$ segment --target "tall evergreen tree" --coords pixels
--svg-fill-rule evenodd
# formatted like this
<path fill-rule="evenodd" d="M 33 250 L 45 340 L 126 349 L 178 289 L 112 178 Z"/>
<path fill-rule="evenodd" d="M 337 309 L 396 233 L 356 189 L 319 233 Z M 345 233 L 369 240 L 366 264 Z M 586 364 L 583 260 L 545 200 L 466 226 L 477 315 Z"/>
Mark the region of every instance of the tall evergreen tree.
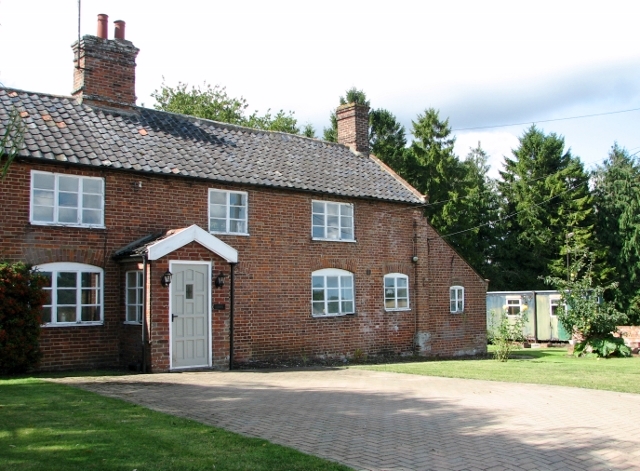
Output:
<path fill-rule="evenodd" d="M 592 238 L 593 221 L 592 198 L 589 191 L 587 174 L 578 158 L 572 156 L 570 150 L 565 150 L 564 138 L 553 133 L 547 135 L 532 125 L 520 138 L 520 146 L 513 151 L 513 158 L 505 158 L 505 170 L 500 172 L 502 180 L 498 185 L 502 200 L 501 221 L 498 227 L 501 239 L 497 247 L 494 272 L 498 274 L 490 289 L 524 290 L 529 289 L 544 289 L 544 283 L 539 277 L 551 275 L 559 276 L 567 274 L 567 251 L 592 249 L 594 242 Z"/>
<path fill-rule="evenodd" d="M 596 235 L 603 248 L 607 263 L 611 268 L 607 281 L 617 281 L 618 285 L 615 295 L 616 306 L 619 310 L 628 314 L 633 323 L 640 324 L 640 163 L 624 149 L 615 144 L 605 162 L 595 170 L 593 177 L 594 195 L 594 202 L 596 210 Z"/>

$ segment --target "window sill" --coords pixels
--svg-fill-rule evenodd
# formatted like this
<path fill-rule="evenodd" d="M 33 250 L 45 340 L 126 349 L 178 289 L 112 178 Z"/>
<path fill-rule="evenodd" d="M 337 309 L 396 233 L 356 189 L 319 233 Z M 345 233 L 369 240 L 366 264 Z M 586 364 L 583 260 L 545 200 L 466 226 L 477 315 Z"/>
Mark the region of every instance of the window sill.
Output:
<path fill-rule="evenodd" d="M 459 315 L 464 314 L 465 311 L 464 310 L 462 311 L 450 311 L 450 314 L 455 315 Z"/>
<path fill-rule="evenodd" d="M 385 312 L 398 312 L 411 311 L 411 308 L 409 307 L 405 308 L 388 308 L 390 309 L 385 308 Z"/>
<path fill-rule="evenodd" d="M 81 228 L 86 229 L 106 229 L 106 225 L 88 225 L 82 224 L 60 223 L 47 222 L 35 221 L 30 221 L 31 226 L 32 225 L 38 226 L 59 227 Z"/>
<path fill-rule="evenodd" d="M 222 235 L 239 236 L 243 236 L 247 237 L 251 235 L 248 233 L 242 233 L 222 232 L 217 232 L 209 231 L 210 234 L 215 235 Z"/>
<path fill-rule="evenodd" d="M 102 326 L 105 324 L 102 322 L 82 322 L 78 323 L 74 322 L 72 323 L 58 323 L 42 324 L 41 327 L 44 328 L 48 328 L 81 327 Z"/>
<path fill-rule="evenodd" d="M 128 325 L 141 326 L 142 324 L 141 322 L 135 321 L 127 321 L 123 322 L 124 325 Z"/>
<path fill-rule="evenodd" d="M 356 316 L 355 312 L 351 313 L 342 313 L 336 314 L 316 315 L 312 314 L 312 318 L 318 319 L 327 318 L 343 317 Z"/>
<path fill-rule="evenodd" d="M 314 241 L 329 242 L 342 242 L 351 243 L 355 243 L 358 241 L 355 239 L 334 239 L 320 238 L 312 237 L 313 242 Z"/>

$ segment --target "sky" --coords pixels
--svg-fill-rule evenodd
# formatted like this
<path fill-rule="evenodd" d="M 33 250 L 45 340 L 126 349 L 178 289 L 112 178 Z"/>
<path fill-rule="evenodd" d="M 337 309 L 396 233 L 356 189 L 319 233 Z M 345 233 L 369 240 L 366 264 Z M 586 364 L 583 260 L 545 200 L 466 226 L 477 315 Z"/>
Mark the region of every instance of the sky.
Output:
<path fill-rule="evenodd" d="M 81 0 L 80 33 L 96 35 L 98 13 L 109 14 L 109 37 L 113 38 L 113 20 L 126 21 L 126 38 L 139 48 L 136 75 L 137 105 L 153 106 L 151 94 L 164 83 L 173 87 L 180 81 L 190 85 L 219 84 L 232 96 L 243 96 L 249 104 L 249 111 L 292 111 L 300 124 L 312 123 L 319 137 L 329 124 L 329 114 L 350 87 L 364 90 L 373 108 L 389 109 L 405 127 L 410 140 L 413 121 L 428 108 L 438 109 L 442 119 L 447 118 L 456 138 L 455 152 L 462 158 L 479 143 L 490 156 L 491 175 L 496 177 L 503 161 L 518 144 L 518 139 L 533 122 L 543 131 L 564 136 L 566 146 L 590 168 L 604 160 L 614 142 L 634 153 L 640 150 L 640 54 L 637 19 L 640 6 L 632 0 L 621 1 L 565 0 L 510 1 L 326 0 L 319 2 L 280 0 L 247 0 L 221 1 Z M 78 0 L 0 0 L 0 83 L 7 87 L 70 96 L 73 76 L 73 54 L 70 46 L 78 38 Z M 601 115 L 575 119 L 563 119 L 589 115 Z"/>

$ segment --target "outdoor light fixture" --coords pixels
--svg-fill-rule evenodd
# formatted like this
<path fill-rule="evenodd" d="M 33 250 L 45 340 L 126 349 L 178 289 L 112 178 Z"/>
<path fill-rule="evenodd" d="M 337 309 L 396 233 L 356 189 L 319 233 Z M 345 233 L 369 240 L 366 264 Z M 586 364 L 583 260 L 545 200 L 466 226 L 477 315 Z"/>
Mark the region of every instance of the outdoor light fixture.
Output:
<path fill-rule="evenodd" d="M 419 259 L 417 255 L 415 255 L 412 257 L 412 261 L 413 263 L 417 263 Z"/>
<path fill-rule="evenodd" d="M 162 286 L 166 288 L 167 287 L 171 284 L 172 278 L 172 274 L 168 269 L 163 275 L 161 279 L 161 282 Z"/>
<path fill-rule="evenodd" d="M 224 285 L 224 278 L 227 276 L 221 272 L 215 279 L 214 283 L 216 288 L 222 288 Z"/>

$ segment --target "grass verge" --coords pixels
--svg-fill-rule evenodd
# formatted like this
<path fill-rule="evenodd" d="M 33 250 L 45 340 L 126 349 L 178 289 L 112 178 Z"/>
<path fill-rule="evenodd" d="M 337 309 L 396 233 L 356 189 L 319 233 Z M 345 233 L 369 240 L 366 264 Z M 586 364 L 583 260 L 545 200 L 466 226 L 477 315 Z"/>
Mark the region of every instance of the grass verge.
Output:
<path fill-rule="evenodd" d="M 22 470 L 138 470 L 291 470 L 346 471 L 350 468 L 259 439 L 249 438 L 192 421 L 163 414 L 119 400 L 108 398 L 67 386 L 29 378 L 0 380 L 0 469 Z"/>
<path fill-rule="evenodd" d="M 370 370 L 456 378 L 477 379 L 497 381 L 556 385 L 624 392 L 640 394 L 640 357 L 600 359 L 568 356 L 565 348 L 549 348 L 547 349 L 529 349 L 516 351 L 508 362 L 499 362 L 492 359 L 478 360 L 458 360 L 432 361 L 378 365 L 349 366 L 352 368 L 360 368 Z"/>

